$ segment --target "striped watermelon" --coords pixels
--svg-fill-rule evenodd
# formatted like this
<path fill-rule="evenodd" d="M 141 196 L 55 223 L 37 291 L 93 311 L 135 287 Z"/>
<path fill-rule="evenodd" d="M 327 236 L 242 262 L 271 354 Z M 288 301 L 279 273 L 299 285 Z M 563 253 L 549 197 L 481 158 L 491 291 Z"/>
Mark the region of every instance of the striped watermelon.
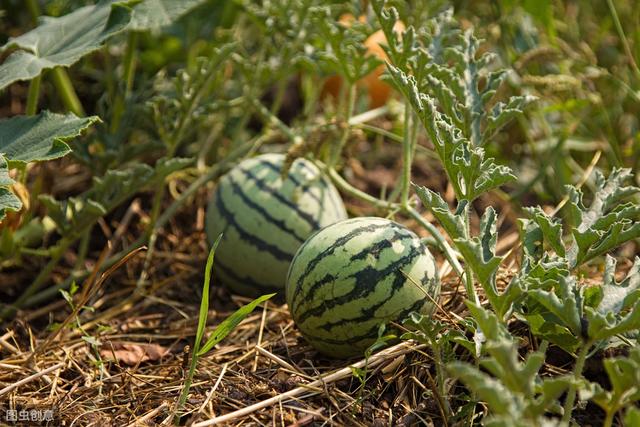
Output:
<path fill-rule="evenodd" d="M 440 287 L 434 258 L 416 235 L 405 227 L 395 222 L 380 218 L 365 217 L 345 220 L 326 227 L 311 237 L 301 246 L 293 260 L 287 277 L 286 298 L 292 317 L 305 338 L 319 351 L 331 357 L 346 357 L 360 355 L 376 340 L 380 323 L 391 321 L 400 321 L 413 311 L 427 314 L 432 312 Z"/>
<path fill-rule="evenodd" d="M 288 266 L 299 246 L 314 232 L 325 226 L 348 217 L 339 193 L 312 162 L 298 158 L 292 165 L 285 179 L 280 178 L 285 156 L 280 154 L 266 154 L 242 161 L 221 179 L 210 201 L 206 218 L 206 231 L 210 244 L 223 232 L 223 238 L 216 253 L 214 270 L 219 280 L 236 292 L 248 296 L 255 296 L 284 290 Z"/>

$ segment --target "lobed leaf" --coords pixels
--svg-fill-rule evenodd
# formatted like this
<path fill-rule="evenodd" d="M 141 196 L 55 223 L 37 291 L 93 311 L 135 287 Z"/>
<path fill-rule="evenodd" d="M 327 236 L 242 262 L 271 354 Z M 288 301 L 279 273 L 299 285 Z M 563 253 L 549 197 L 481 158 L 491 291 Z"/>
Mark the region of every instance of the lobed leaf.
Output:
<path fill-rule="evenodd" d="M 9 165 L 20 163 L 24 164 L 35 161 L 43 161 L 62 157 L 72 151 L 66 142 L 78 136 L 87 128 L 100 121 L 99 117 L 95 116 L 79 118 L 70 113 L 65 115 L 44 111 L 34 116 L 17 116 L 0 122 L 0 152 L 8 161 Z"/>
<path fill-rule="evenodd" d="M 103 177 L 95 178 L 92 188 L 78 197 L 71 197 L 64 201 L 58 201 L 49 195 L 40 195 L 39 200 L 46 206 L 49 215 L 62 235 L 80 233 L 100 218 L 143 189 L 160 183 L 170 174 L 187 166 L 192 163 L 192 159 L 176 158 L 171 159 L 160 159 L 154 167 L 143 164 L 137 164 L 123 170 L 110 170 Z"/>
<path fill-rule="evenodd" d="M 573 243 L 567 253 L 571 267 L 575 268 L 596 257 L 602 255 L 628 241 L 640 237 L 640 206 L 632 203 L 620 204 L 623 200 L 640 191 L 640 187 L 624 186 L 624 182 L 631 178 L 631 170 L 615 168 L 606 179 L 600 172 L 596 171 L 596 186 L 592 202 L 588 208 L 584 205 L 582 192 L 574 187 L 569 186 L 569 213 L 574 225 L 571 229 Z"/>

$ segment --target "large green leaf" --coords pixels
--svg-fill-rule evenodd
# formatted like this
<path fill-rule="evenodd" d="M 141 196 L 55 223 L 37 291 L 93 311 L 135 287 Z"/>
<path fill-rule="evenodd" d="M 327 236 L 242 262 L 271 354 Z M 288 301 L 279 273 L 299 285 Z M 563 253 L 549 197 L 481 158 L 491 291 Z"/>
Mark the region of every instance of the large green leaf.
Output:
<path fill-rule="evenodd" d="M 16 211 L 21 210 L 22 204 L 19 198 L 10 191 L 7 187 L 13 184 L 15 182 L 10 177 L 8 173 L 8 166 L 4 157 L 0 153 L 0 221 L 4 218 L 7 211 Z"/>
<path fill-rule="evenodd" d="M 0 67 L 0 90 L 16 81 L 27 80 L 37 77 L 45 70 L 60 66 L 66 67 L 70 66 L 86 55 L 100 48 L 104 41 L 126 28 L 131 18 L 131 9 L 127 7 L 131 0 L 125 1 L 103 0 L 96 5 L 83 7 L 67 15 L 57 18 L 43 17 L 38 27 L 20 36 L 11 39 L 0 50 L 1 51 L 14 47 L 20 48 L 12 53 Z"/>
<path fill-rule="evenodd" d="M 10 165 L 17 163 L 24 163 L 49 160 L 61 157 L 67 154 L 71 151 L 66 142 L 71 139 L 80 135 L 82 131 L 101 119 L 96 116 L 79 118 L 72 114 L 62 115 L 45 111 L 35 116 L 17 116 L 0 122 L 0 153 L 6 157 Z"/>
<path fill-rule="evenodd" d="M 205 2 L 205 0 L 146 0 L 134 7 L 132 17 L 128 28 L 138 31 L 157 29 L 169 25 L 195 7 Z"/>

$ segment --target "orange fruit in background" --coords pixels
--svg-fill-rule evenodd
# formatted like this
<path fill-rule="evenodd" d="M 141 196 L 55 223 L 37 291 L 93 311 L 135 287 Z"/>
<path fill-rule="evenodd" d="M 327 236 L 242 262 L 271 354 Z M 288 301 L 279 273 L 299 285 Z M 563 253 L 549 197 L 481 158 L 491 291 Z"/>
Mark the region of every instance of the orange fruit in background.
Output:
<path fill-rule="evenodd" d="M 370 73 L 359 80 L 356 84 L 360 92 L 364 92 L 368 94 L 370 108 L 376 108 L 385 105 L 391 94 L 391 87 L 385 82 L 379 79 L 385 69 L 385 65 L 381 64 Z M 367 55 L 372 55 L 383 61 L 387 61 L 388 58 L 384 50 L 380 45 L 388 42 L 382 30 L 378 30 L 372 34 L 365 40 L 364 45 L 367 50 Z M 326 80 L 321 93 L 322 98 L 330 96 L 337 101 L 342 85 L 342 77 L 336 75 L 330 77 Z M 352 15 L 349 14 L 340 16 L 339 22 L 345 25 L 350 25 L 355 19 Z M 397 21 L 394 27 L 394 32 L 399 35 L 405 28 L 403 22 Z M 359 21 L 364 23 L 366 18 L 360 15 Z"/>

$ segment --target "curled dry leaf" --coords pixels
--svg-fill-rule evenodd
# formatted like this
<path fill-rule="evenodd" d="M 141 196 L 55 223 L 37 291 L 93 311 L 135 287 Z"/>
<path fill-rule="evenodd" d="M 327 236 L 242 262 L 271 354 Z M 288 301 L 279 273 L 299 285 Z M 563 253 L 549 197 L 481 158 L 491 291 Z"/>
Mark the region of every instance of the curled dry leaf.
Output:
<path fill-rule="evenodd" d="M 106 360 L 119 362 L 128 365 L 133 366 L 143 362 L 159 360 L 169 352 L 167 349 L 157 344 L 133 343 L 112 342 L 100 348 L 100 356 Z"/>

